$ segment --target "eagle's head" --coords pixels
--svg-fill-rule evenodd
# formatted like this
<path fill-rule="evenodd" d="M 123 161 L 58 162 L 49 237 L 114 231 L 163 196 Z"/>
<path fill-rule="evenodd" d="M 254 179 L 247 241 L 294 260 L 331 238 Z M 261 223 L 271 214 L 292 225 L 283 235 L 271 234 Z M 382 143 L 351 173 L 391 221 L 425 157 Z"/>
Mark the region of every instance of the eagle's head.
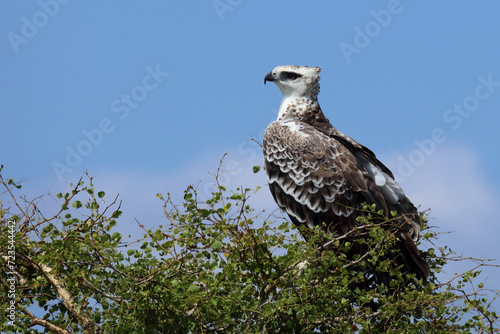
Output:
<path fill-rule="evenodd" d="M 316 101 L 319 91 L 320 67 L 314 67 L 290 65 L 283 66 L 278 66 L 268 73 L 266 75 L 263 82 L 272 81 L 278 86 L 282 93 L 284 98 L 299 98 L 304 97 Z"/>

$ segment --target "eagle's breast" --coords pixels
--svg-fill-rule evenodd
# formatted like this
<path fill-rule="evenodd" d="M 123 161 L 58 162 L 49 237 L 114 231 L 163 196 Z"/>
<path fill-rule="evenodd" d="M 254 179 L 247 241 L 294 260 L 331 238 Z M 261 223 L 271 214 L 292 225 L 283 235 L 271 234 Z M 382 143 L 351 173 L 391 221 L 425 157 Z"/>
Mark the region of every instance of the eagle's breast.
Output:
<path fill-rule="evenodd" d="M 356 163 L 353 155 L 341 145 L 306 123 L 290 119 L 272 122 L 266 130 L 263 142 L 266 172 L 271 191 L 279 207 L 293 217 L 295 221 L 301 224 L 306 224 L 310 227 L 323 223 L 332 224 L 333 216 L 344 217 L 349 217 L 355 209 L 348 204 L 352 202 L 355 193 L 344 174 L 349 167 L 342 170 L 343 164 L 349 166 Z M 353 170 L 359 179 L 364 175 L 357 170 Z"/>

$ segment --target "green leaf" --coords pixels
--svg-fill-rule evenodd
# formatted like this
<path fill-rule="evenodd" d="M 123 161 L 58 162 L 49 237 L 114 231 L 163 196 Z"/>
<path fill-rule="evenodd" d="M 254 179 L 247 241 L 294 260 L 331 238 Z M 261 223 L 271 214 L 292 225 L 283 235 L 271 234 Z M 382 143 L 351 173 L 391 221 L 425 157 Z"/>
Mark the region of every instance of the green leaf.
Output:
<path fill-rule="evenodd" d="M 113 212 L 112 216 L 113 218 L 117 218 L 121 216 L 122 212 L 123 211 L 116 210 L 118 211 Z"/>
<path fill-rule="evenodd" d="M 255 166 L 253 166 L 253 173 L 258 173 L 260 171 L 261 167 L 257 165 Z"/>
<path fill-rule="evenodd" d="M 188 289 L 187 291 L 190 292 L 196 292 L 200 290 L 200 287 L 194 284 L 191 284 Z"/>
<path fill-rule="evenodd" d="M 241 194 L 232 194 L 230 197 L 230 199 L 235 200 L 239 200 L 243 199 L 244 196 Z"/>
<path fill-rule="evenodd" d="M 101 198 L 103 198 L 105 196 L 105 192 L 103 191 L 99 191 L 98 193 L 98 197 Z"/>
<path fill-rule="evenodd" d="M 216 241 L 212 244 L 212 249 L 217 252 L 221 251 L 222 250 L 222 246 L 223 246 L 221 241 L 218 240 Z"/>
<path fill-rule="evenodd" d="M 114 232 L 111 237 L 111 238 L 113 241 L 117 240 L 115 241 L 120 241 L 122 237 L 122 235 L 120 233 L 116 232 Z"/>
<path fill-rule="evenodd" d="M 79 201 L 77 200 L 73 202 L 72 207 L 77 208 L 77 209 L 81 207 L 82 207 L 82 203 Z"/>

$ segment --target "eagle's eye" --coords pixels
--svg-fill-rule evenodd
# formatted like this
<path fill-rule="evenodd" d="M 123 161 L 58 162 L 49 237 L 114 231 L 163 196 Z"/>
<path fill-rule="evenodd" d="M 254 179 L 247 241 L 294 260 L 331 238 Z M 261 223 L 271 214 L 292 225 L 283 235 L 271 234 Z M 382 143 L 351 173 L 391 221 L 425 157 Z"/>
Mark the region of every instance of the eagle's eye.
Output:
<path fill-rule="evenodd" d="M 288 79 L 293 80 L 295 80 L 297 78 L 297 74 L 292 72 L 288 73 Z"/>

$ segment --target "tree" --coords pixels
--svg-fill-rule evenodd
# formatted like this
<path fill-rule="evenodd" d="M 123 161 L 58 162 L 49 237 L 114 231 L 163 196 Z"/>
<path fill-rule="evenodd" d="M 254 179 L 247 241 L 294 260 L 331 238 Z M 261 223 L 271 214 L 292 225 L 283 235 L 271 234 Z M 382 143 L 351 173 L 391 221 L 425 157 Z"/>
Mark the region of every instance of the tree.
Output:
<path fill-rule="evenodd" d="M 156 229 L 147 229 L 138 222 L 144 237 L 138 240 L 125 239 L 114 227 L 118 224 L 122 209 L 116 197 L 107 202 L 105 193 L 96 189 L 92 176 L 71 186 L 69 191 L 56 196 L 61 205 L 57 213 L 46 217 L 39 207 L 41 197 L 31 200 L 18 195 L 21 184 L 0 175 L 1 197 L 0 245 L 2 273 L 0 296 L 0 311 L 4 320 L 0 324 L 1 332 L 111 333 L 401 333 L 499 332 L 499 318 L 483 294 L 485 287 L 476 281 L 482 267 L 490 264 L 483 260 L 472 262 L 474 268 L 445 282 L 439 282 L 435 276 L 449 260 L 458 258 L 446 247 L 432 246 L 421 253 L 430 266 L 432 274 L 427 285 L 403 274 L 385 255 L 398 234 L 385 223 L 372 223 L 381 217 L 371 206 L 365 206 L 366 216 L 357 229 L 345 236 L 330 236 L 316 228 L 307 243 L 288 221 L 258 214 L 248 205 L 248 198 L 258 190 L 239 188 L 232 192 L 219 184 L 220 168 L 215 178 L 218 188 L 208 200 L 199 200 L 196 187 L 187 187 L 182 205 L 174 204 L 170 196 L 157 195 L 164 205 L 165 223 Z M 389 272 L 393 278 L 390 286 L 366 284 L 367 267 Z M 423 240 L 435 246 L 439 235 L 426 227 Z M 359 244 L 365 245 L 363 253 L 347 256 Z"/>

